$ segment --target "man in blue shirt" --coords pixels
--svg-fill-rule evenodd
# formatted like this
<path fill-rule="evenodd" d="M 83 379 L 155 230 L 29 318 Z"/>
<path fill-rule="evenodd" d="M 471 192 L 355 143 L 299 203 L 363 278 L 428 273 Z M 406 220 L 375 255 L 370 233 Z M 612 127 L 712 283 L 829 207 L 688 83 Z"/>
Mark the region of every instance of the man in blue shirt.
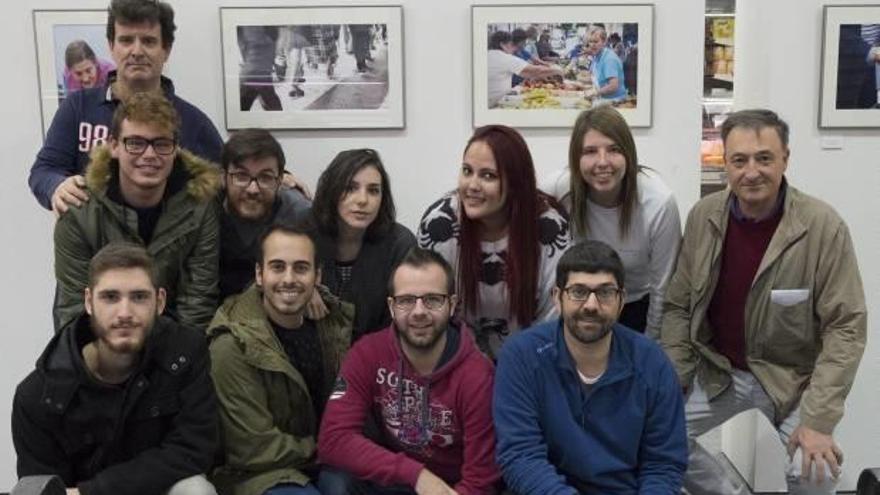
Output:
<path fill-rule="evenodd" d="M 204 113 L 175 94 L 172 81 L 160 75 L 172 48 L 175 30 L 174 13 L 170 5 L 161 1 L 131 0 L 113 0 L 108 9 L 107 35 L 110 51 L 117 69 L 109 74 L 106 86 L 78 91 L 63 101 L 56 114 L 30 172 L 29 186 L 41 205 L 59 215 L 67 210 L 70 205 L 79 205 L 88 199 L 82 174 L 89 161 L 89 152 L 95 146 L 108 142 L 112 116 L 120 101 L 137 92 L 162 92 L 174 106 L 181 120 L 179 140 L 181 147 L 212 162 L 218 162 L 223 142 L 216 128 Z"/>
<path fill-rule="evenodd" d="M 500 351 L 492 406 L 497 436 L 497 460 L 508 487 L 518 495 L 600 493 L 678 493 L 687 464 L 687 442 L 682 393 L 674 368 L 656 342 L 617 323 L 625 298 L 623 265 L 616 251 L 599 241 L 584 241 L 570 248 L 559 261 L 553 296 L 562 318 L 538 325 L 511 338 Z"/>
<path fill-rule="evenodd" d="M 594 88 L 599 98 L 615 101 L 619 101 L 626 97 L 627 93 L 622 62 L 614 51 L 606 47 L 607 39 L 607 33 L 604 28 L 598 26 L 591 29 L 588 34 L 587 52 L 593 59 L 591 66 Z"/>

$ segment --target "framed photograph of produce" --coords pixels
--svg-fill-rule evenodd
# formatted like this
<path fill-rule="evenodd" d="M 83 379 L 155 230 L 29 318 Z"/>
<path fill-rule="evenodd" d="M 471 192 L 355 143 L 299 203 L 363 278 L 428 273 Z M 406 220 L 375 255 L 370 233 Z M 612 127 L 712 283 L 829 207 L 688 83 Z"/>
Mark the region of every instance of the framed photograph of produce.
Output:
<path fill-rule="evenodd" d="M 106 83 L 108 73 L 116 68 L 110 55 L 106 34 L 107 10 L 33 10 L 33 17 L 40 100 L 43 133 L 45 134 L 61 102 L 73 92 L 92 87 L 100 87 Z"/>
<path fill-rule="evenodd" d="M 603 5 L 472 5 L 472 83 L 473 125 L 478 126 L 491 123 L 501 123 L 517 127 L 570 127 L 580 111 L 599 105 L 613 105 L 619 109 L 632 127 L 650 127 L 652 119 L 653 5 L 641 4 Z"/>
<path fill-rule="evenodd" d="M 316 7 L 220 7 L 220 14 L 226 127 L 230 129 L 253 127 L 276 129 L 318 129 L 401 128 L 405 127 L 403 61 L 403 11 L 401 6 L 354 6 Z"/>
<path fill-rule="evenodd" d="M 869 128 L 880 127 L 880 4 L 874 5 L 853 5 L 825 6 L 823 14 L 823 35 L 818 124 L 820 128 Z"/>

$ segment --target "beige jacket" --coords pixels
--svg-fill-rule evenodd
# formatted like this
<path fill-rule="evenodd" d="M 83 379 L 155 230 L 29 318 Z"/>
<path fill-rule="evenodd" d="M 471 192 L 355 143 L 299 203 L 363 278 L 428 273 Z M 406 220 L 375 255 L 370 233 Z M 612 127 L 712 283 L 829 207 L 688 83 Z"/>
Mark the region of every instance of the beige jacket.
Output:
<path fill-rule="evenodd" d="M 829 435 L 843 415 L 845 399 L 851 387 L 866 341 L 866 311 L 863 288 L 851 239 L 846 224 L 829 205 L 788 186 L 784 203 L 784 213 L 759 266 L 745 308 L 746 356 L 749 367 L 774 402 L 777 422 L 785 418 L 800 401 L 801 423 Z M 711 195 L 698 202 L 689 214 L 677 266 L 666 295 L 661 336 L 662 345 L 675 366 L 682 384 L 690 384 L 695 374 L 711 400 L 730 384 L 731 363 L 711 346 L 712 332 L 707 317 L 707 310 L 718 281 L 722 251 L 729 215 L 729 189 Z"/>

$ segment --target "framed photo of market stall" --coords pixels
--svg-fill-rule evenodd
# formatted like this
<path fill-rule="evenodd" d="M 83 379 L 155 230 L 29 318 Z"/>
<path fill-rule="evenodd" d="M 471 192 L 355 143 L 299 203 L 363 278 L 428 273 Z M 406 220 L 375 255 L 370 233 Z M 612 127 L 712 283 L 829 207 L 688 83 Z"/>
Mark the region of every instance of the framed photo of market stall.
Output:
<path fill-rule="evenodd" d="M 839 5 L 824 7 L 823 22 L 822 64 L 818 114 L 820 128 L 880 128 L 880 5 Z"/>
<path fill-rule="evenodd" d="M 599 105 L 612 105 L 619 109 L 631 127 L 649 127 L 652 123 L 653 5 L 543 5 L 539 6 L 478 5 L 472 6 L 472 93 L 474 126 L 497 123 L 523 128 L 534 127 L 570 127 L 580 111 Z"/>
<path fill-rule="evenodd" d="M 404 128 L 403 10 L 401 6 L 353 6 L 315 7 L 221 7 L 220 13 L 226 125 L 228 129 L 255 127 L 274 129 Z"/>

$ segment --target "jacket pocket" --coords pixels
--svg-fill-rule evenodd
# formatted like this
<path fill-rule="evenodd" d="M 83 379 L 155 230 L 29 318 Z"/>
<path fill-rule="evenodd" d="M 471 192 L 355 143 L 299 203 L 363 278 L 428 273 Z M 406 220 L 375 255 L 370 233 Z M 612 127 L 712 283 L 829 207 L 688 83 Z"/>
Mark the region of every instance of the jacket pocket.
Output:
<path fill-rule="evenodd" d="M 798 368 L 811 366 L 815 359 L 816 347 L 812 323 L 812 303 L 809 289 L 787 289 L 785 290 L 772 290 L 768 307 L 767 325 L 763 330 L 765 334 L 764 355 L 776 364 Z"/>

